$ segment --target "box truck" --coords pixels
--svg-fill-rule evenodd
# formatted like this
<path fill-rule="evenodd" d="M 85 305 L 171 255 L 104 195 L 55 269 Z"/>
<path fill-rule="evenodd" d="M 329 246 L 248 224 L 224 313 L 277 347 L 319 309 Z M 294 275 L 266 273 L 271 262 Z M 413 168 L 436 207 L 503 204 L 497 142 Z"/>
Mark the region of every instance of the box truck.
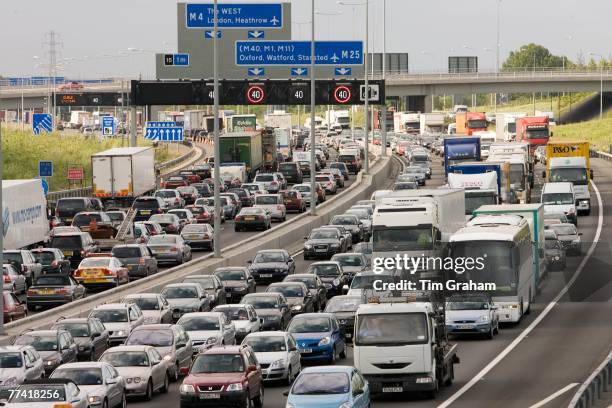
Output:
<path fill-rule="evenodd" d="M 455 137 L 445 137 L 443 142 L 444 148 L 444 159 L 445 175 L 448 174 L 448 167 L 453 164 L 468 161 L 481 161 L 481 152 L 480 137 L 453 136 Z"/>
<path fill-rule="evenodd" d="M 25 248 L 43 244 L 49 231 L 49 223 L 47 215 L 47 203 L 40 179 L 23 179 L 21 180 L 2 180 L 2 195 L 3 199 L 2 206 L 3 228 L 3 249 L 14 249 Z"/>
<path fill-rule="evenodd" d="M 420 134 L 435 133 L 443 133 L 445 129 L 444 113 L 420 113 Z"/>
<path fill-rule="evenodd" d="M 474 174 L 481 174 L 489 172 L 496 172 L 497 188 L 497 194 L 501 202 L 506 202 L 510 186 L 509 163 L 472 162 L 467 162 L 449 166 L 449 175 L 452 173 L 467 175 Z"/>
<path fill-rule="evenodd" d="M 124 201 L 129 207 L 134 198 L 152 191 L 156 190 L 155 151 L 152 147 L 127 147 L 123 148 L 115 148 L 91 155 L 92 175 L 92 187 L 93 195 L 103 200 Z"/>
<path fill-rule="evenodd" d="M 460 135 L 471 135 L 477 131 L 487 131 L 487 125 L 486 114 L 483 112 L 462 112 L 456 114 L 456 133 Z"/>
<path fill-rule="evenodd" d="M 539 146 L 547 144 L 552 134 L 549 129 L 549 120 L 548 116 L 527 116 L 516 119 L 516 141 L 521 142 L 528 143 L 530 155 L 533 156 L 536 148 Z"/>
<path fill-rule="evenodd" d="M 244 115 L 235 115 L 229 116 L 225 118 L 225 129 L 229 132 L 251 132 L 257 130 L 257 123 L 255 114 L 248 114 Z"/>
<path fill-rule="evenodd" d="M 576 195 L 576 207 L 578 212 L 586 215 L 590 214 L 591 205 L 590 198 L 590 181 L 593 177 L 593 171 L 590 166 L 590 144 L 586 141 L 555 141 L 547 143 L 546 150 L 546 171 L 542 173 L 546 182 L 572 182 L 574 185 L 574 191 Z"/>
<path fill-rule="evenodd" d="M 483 205 L 495 205 L 499 204 L 499 186 L 496 172 L 491 171 L 473 174 L 448 173 L 448 188 L 459 188 L 464 189 L 465 199 L 465 209 L 466 221 L 470 219 L 474 210 Z"/>
<path fill-rule="evenodd" d="M 220 163 L 245 163 L 247 174 L 251 177 L 263 166 L 263 155 L 262 132 L 233 132 L 231 133 L 224 133 L 220 135 Z"/>

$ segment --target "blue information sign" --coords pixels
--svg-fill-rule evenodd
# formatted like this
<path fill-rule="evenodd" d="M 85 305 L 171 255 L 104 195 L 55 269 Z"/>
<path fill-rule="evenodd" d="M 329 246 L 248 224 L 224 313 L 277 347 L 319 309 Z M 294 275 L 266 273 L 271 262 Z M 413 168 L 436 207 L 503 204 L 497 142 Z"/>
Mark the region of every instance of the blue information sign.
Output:
<path fill-rule="evenodd" d="M 45 195 L 47 195 L 49 190 L 49 186 L 47 181 L 45 179 L 41 179 L 41 184 Z"/>
<path fill-rule="evenodd" d="M 35 135 L 39 135 L 42 132 L 52 132 L 53 128 L 53 119 L 51 114 L 39 113 L 34 113 L 32 118 L 33 132 Z"/>
<path fill-rule="evenodd" d="M 107 136 L 111 136 L 115 134 L 115 121 L 113 116 L 103 116 L 102 119 L 102 135 Z"/>
<path fill-rule="evenodd" d="M 218 28 L 282 28 L 282 4 L 255 4 L 220 4 L 217 6 L 218 14 Z M 214 24 L 214 4 L 186 4 L 186 28 L 212 28 Z"/>
<path fill-rule="evenodd" d="M 52 177 L 53 175 L 53 165 L 52 161 L 39 161 L 39 177 Z"/>
<path fill-rule="evenodd" d="M 236 41 L 236 65 L 310 65 L 311 47 L 311 41 Z M 316 41 L 315 46 L 315 64 L 320 65 L 363 65 L 363 43 L 359 41 Z"/>
<path fill-rule="evenodd" d="M 146 128 L 144 138 L 148 140 L 159 141 L 183 141 L 183 127 L 177 126 L 175 122 L 146 122 Z"/>

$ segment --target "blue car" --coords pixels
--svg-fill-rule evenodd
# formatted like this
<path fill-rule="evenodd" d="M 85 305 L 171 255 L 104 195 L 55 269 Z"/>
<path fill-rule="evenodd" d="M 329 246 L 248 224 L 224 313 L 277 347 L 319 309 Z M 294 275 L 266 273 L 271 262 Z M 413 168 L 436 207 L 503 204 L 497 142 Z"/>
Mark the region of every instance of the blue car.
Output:
<path fill-rule="evenodd" d="M 318 366 L 303 369 L 291 388 L 285 395 L 288 396 L 286 408 L 371 408 L 370 392 L 368 384 L 360 372 L 356 368 L 349 366 Z"/>
<path fill-rule="evenodd" d="M 345 333 L 334 314 L 330 313 L 304 313 L 293 318 L 287 331 L 291 333 L 295 338 L 302 361 L 322 361 L 330 363 L 334 363 L 338 357 L 342 359 L 346 357 L 346 350 Z"/>

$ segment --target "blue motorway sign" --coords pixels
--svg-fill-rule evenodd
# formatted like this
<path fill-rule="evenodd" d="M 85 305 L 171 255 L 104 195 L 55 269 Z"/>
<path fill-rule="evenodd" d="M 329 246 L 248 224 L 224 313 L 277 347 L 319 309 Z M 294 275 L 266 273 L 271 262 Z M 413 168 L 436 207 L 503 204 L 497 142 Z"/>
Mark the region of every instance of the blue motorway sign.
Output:
<path fill-rule="evenodd" d="M 352 75 L 352 68 L 347 67 L 343 67 L 339 68 L 337 66 L 334 71 L 335 75 L 339 75 L 343 76 L 348 75 Z"/>
<path fill-rule="evenodd" d="M 248 38 L 251 39 L 264 39 L 265 37 L 265 31 L 259 30 L 249 30 L 248 33 Z"/>
<path fill-rule="evenodd" d="M 102 119 L 102 135 L 105 136 L 111 136 L 115 134 L 115 121 L 113 116 L 103 116 Z"/>
<path fill-rule="evenodd" d="M 48 183 L 45 179 L 41 179 L 41 183 L 43 190 L 44 194 L 47 195 L 49 191 L 49 187 Z"/>
<path fill-rule="evenodd" d="M 247 73 L 248 76 L 264 76 L 265 74 L 265 69 L 263 68 L 254 67 L 252 68 L 248 68 Z"/>
<path fill-rule="evenodd" d="M 205 30 L 204 33 L 204 37 L 207 39 L 213 39 L 214 37 L 214 30 Z M 217 39 L 222 38 L 222 32 L 221 30 L 217 30 Z"/>
<path fill-rule="evenodd" d="M 34 113 L 32 118 L 33 134 L 38 135 L 43 131 L 48 132 L 52 132 L 53 128 L 53 119 L 51 114 L 39 113 Z"/>
<path fill-rule="evenodd" d="M 189 64 L 189 54 L 185 53 L 178 53 L 174 54 L 164 54 L 164 65 L 167 66 L 188 66 Z"/>
<path fill-rule="evenodd" d="M 291 68 L 291 76 L 307 76 L 308 74 L 308 68 L 304 68 L 298 67 L 296 68 Z"/>
<path fill-rule="evenodd" d="M 53 175 L 53 162 L 51 161 L 39 161 L 39 177 L 52 177 Z"/>
<path fill-rule="evenodd" d="M 281 40 L 279 41 L 236 41 L 236 65 L 310 65 L 311 41 L 287 41 Z M 363 65 L 363 41 L 316 41 L 315 46 L 315 64 L 320 65 Z"/>
<path fill-rule="evenodd" d="M 177 126 L 175 122 L 146 122 L 146 128 L 144 138 L 148 140 L 159 141 L 183 141 L 183 127 Z"/>
<path fill-rule="evenodd" d="M 256 4 L 218 4 L 217 8 L 218 12 L 218 27 L 223 28 L 282 28 L 282 4 Z M 214 6 L 211 2 L 210 4 L 186 4 L 186 28 L 213 28 L 214 22 Z"/>

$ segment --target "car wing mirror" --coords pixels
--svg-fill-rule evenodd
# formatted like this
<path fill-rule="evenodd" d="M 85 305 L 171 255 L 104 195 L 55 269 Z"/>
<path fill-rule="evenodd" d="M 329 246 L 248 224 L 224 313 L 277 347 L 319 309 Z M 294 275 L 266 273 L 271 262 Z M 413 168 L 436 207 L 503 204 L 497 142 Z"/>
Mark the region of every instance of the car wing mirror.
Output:
<path fill-rule="evenodd" d="M 285 397 L 289 396 L 289 390 L 287 390 L 283 392 L 283 396 L 287 396 Z"/>
<path fill-rule="evenodd" d="M 106 383 L 107 385 L 116 384 L 118 383 L 118 379 L 116 378 L 110 378 L 106 380 Z"/>

